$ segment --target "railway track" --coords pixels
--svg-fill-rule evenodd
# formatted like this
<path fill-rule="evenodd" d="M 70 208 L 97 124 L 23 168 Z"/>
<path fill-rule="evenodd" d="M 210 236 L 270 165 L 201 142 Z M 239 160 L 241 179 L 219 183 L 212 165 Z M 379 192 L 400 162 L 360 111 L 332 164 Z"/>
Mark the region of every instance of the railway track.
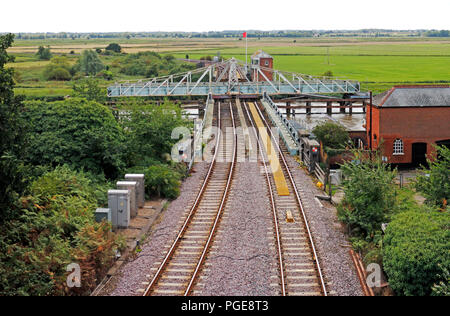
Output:
<path fill-rule="evenodd" d="M 277 253 L 277 259 L 279 267 L 279 282 L 281 291 L 281 295 L 302 296 L 311 296 L 322 295 L 327 296 L 327 291 L 321 270 L 312 236 L 304 211 L 302 201 L 286 160 L 284 156 L 283 145 L 278 143 L 272 132 L 268 123 L 259 107 L 255 105 L 257 112 L 269 134 L 279 158 L 281 160 L 280 165 L 284 176 L 287 180 L 290 195 L 281 195 L 277 194 L 275 180 L 268 161 L 268 156 L 263 150 L 263 145 L 258 136 L 256 136 L 266 180 L 268 186 L 269 198 L 272 211 L 274 227 L 274 235 Z M 249 124 L 256 133 L 255 119 L 249 110 L 249 104 L 243 103 Z M 289 218 L 294 221 L 287 222 L 288 212 L 290 213 Z"/>
<path fill-rule="evenodd" d="M 237 149 L 236 119 L 232 104 L 224 105 L 218 103 L 216 108 L 218 133 L 216 135 L 216 140 L 213 157 L 207 174 L 193 205 L 189 211 L 182 227 L 163 260 L 159 262 L 156 271 L 143 294 L 144 296 L 159 295 L 170 295 L 187 296 L 192 294 L 204 265 L 206 257 L 212 245 L 229 196 L 236 163 Z M 231 131 L 232 135 L 227 135 L 222 131 L 228 127 L 227 131 Z"/>

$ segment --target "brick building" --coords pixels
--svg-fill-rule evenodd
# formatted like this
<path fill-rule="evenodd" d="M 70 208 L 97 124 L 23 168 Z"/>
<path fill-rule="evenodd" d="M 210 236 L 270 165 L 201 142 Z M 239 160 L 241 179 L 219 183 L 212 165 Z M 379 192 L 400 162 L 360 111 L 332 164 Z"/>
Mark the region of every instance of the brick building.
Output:
<path fill-rule="evenodd" d="M 268 69 L 273 69 L 273 57 L 265 52 L 260 50 L 251 56 L 251 72 L 252 80 L 258 82 L 267 81 L 265 77 L 258 72 L 259 67 L 262 73 L 271 81 L 273 80 L 273 72 Z"/>
<path fill-rule="evenodd" d="M 381 148 L 384 159 L 389 163 L 398 164 L 411 163 L 417 165 L 425 162 L 426 156 L 433 152 L 433 144 L 450 146 L 450 86 L 397 86 L 373 98 L 373 106 L 366 111 L 367 138 L 373 149 Z"/>

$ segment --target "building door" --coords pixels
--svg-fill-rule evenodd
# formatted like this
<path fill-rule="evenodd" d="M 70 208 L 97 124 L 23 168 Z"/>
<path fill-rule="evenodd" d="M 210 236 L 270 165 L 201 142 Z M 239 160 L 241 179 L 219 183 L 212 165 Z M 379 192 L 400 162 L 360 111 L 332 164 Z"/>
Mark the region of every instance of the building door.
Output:
<path fill-rule="evenodd" d="M 444 146 L 448 148 L 450 148 L 450 139 L 448 140 L 444 140 L 436 142 L 437 145 L 440 146 Z"/>
<path fill-rule="evenodd" d="M 426 158 L 427 152 L 427 143 L 413 143 L 412 146 L 412 164 L 416 166 L 418 166 L 422 165 L 427 166 L 427 162 Z"/>

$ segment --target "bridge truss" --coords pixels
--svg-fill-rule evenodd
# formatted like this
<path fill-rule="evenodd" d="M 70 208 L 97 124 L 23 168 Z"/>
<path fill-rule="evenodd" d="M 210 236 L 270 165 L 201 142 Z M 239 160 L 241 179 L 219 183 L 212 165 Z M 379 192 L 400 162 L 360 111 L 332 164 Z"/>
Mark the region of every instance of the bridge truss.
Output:
<path fill-rule="evenodd" d="M 184 73 L 133 82 L 116 83 L 115 85 L 108 87 L 108 97 L 150 96 L 162 97 L 167 96 L 196 96 L 240 94 L 247 95 L 261 95 L 265 93 L 270 95 L 279 94 L 305 94 L 318 93 L 322 94 L 341 93 L 355 93 L 360 91 L 360 84 L 356 81 L 336 79 L 306 75 L 260 67 L 252 68 L 258 72 L 258 77 L 266 81 L 251 81 L 246 75 L 246 66 L 241 62 L 233 58 L 224 62 L 215 63 L 206 67 Z M 273 80 L 269 80 L 267 73 L 272 73 Z"/>

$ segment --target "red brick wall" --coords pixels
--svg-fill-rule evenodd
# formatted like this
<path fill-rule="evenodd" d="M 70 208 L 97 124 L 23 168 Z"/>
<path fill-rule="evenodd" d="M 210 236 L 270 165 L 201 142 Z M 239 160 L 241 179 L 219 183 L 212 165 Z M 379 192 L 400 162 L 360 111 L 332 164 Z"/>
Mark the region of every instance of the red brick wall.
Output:
<path fill-rule="evenodd" d="M 384 156 L 388 157 L 389 162 L 394 163 L 412 163 L 412 143 L 427 143 L 427 154 L 431 155 L 433 151 L 432 144 L 442 140 L 450 139 L 450 107 L 426 107 L 422 108 L 418 107 L 412 108 L 380 108 L 380 109 L 373 107 L 373 134 L 377 135 L 377 141 L 373 140 L 373 149 L 379 148 L 381 138 L 384 141 L 382 151 Z M 394 142 L 397 138 L 402 139 L 404 146 L 404 155 L 393 155 L 393 146 Z M 369 129 L 370 123 L 370 107 L 367 112 L 367 129 Z"/>
<path fill-rule="evenodd" d="M 260 66 L 264 68 L 269 68 L 273 69 L 273 59 L 271 58 L 261 58 L 260 61 Z M 258 81 L 262 82 L 267 80 L 261 75 L 257 73 L 258 72 L 254 70 L 253 73 L 253 81 Z M 269 80 L 272 81 L 273 79 L 273 74 L 271 71 L 263 70 L 262 71 Z M 266 65 L 266 61 L 268 61 L 269 65 L 267 67 Z"/>
<path fill-rule="evenodd" d="M 260 66 L 265 68 L 269 68 L 273 69 L 273 59 L 271 58 L 261 58 L 260 61 Z M 269 80 L 272 81 L 273 79 L 273 74 L 272 72 L 263 70 L 262 72 L 266 75 Z M 260 77 L 260 81 L 265 81 L 265 79 L 263 78 L 261 79 Z M 269 65 L 266 65 L 266 63 L 267 61 Z"/>

